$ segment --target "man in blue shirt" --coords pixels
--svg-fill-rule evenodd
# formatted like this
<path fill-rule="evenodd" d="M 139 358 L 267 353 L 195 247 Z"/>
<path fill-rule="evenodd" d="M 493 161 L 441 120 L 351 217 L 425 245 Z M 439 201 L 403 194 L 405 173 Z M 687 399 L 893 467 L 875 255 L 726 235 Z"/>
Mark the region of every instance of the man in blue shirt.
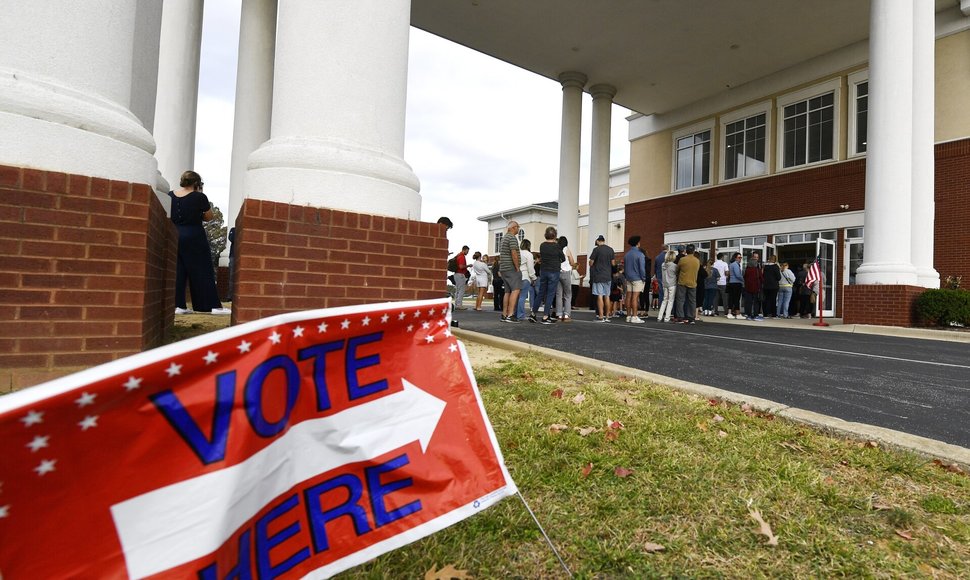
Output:
<path fill-rule="evenodd" d="M 644 290 L 646 283 L 647 273 L 646 258 L 640 247 L 641 236 L 636 235 L 629 238 L 628 243 L 630 247 L 624 256 L 624 269 L 626 292 L 626 322 L 640 324 L 644 322 L 638 315 L 639 303 L 639 296 Z"/>

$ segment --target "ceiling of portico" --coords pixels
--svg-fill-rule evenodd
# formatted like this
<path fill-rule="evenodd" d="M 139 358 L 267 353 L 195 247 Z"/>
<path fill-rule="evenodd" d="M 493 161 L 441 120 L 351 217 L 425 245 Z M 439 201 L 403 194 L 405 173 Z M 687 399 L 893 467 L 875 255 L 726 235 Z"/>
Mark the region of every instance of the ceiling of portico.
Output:
<path fill-rule="evenodd" d="M 412 25 L 416 27 L 554 80 L 565 70 L 586 73 L 590 85 L 605 83 L 617 87 L 616 103 L 642 114 L 664 113 L 868 38 L 870 0 L 412 0 Z M 954 5 L 958 0 L 936 0 L 937 11 Z"/>

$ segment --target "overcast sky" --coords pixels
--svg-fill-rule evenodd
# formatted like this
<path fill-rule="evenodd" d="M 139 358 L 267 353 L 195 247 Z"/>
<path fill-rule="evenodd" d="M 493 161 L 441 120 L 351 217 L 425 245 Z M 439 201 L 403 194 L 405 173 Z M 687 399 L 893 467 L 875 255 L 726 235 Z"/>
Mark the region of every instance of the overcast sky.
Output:
<path fill-rule="evenodd" d="M 432 222 L 444 214 L 456 224 L 449 237 L 452 252 L 467 244 L 474 250 L 487 251 L 487 229 L 476 217 L 532 203 L 557 200 L 558 187 L 562 92 L 559 83 L 413 28 L 411 28 L 405 158 L 421 181 L 422 220 Z M 195 167 L 205 178 L 207 195 L 222 211 L 228 211 L 228 198 L 240 0 L 209 0 L 205 4 Z M 613 106 L 611 169 L 629 164 L 627 109 Z M 587 202 L 591 99 L 585 94 L 583 109 L 583 130 L 580 204 Z"/>

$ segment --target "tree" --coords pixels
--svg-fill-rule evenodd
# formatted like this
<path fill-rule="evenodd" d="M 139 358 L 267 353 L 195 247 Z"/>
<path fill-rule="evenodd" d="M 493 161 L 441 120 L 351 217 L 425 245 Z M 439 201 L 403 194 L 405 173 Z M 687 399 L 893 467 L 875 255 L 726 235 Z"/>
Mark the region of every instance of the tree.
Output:
<path fill-rule="evenodd" d="M 212 203 L 213 219 L 204 224 L 209 243 L 210 253 L 214 271 L 217 271 L 219 257 L 227 245 L 227 229 L 224 223 L 224 217 L 220 209 Z"/>

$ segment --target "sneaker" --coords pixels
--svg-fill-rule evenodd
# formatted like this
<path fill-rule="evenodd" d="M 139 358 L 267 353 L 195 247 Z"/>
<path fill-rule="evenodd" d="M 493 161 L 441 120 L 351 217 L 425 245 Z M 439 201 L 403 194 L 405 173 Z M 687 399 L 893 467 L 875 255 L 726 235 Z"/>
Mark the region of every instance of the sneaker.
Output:
<path fill-rule="evenodd" d="M 530 323 L 537 323 L 537 319 L 535 314 L 531 314 L 528 319 Z"/>
<path fill-rule="evenodd" d="M 757 316 L 752 320 L 757 321 L 763 321 L 765 320 L 764 317 L 760 316 Z"/>
<path fill-rule="evenodd" d="M 625 321 L 628 323 L 630 323 L 632 319 L 632 317 L 630 316 L 626 316 Z"/>
<path fill-rule="evenodd" d="M 175 314 L 178 315 L 192 314 L 195 312 L 191 309 L 185 308 L 180 308 L 176 307 L 175 310 Z"/>
<path fill-rule="evenodd" d="M 516 323 L 516 324 L 521 322 L 520 320 L 514 317 L 510 316 L 506 321 L 510 323 Z"/>
<path fill-rule="evenodd" d="M 550 318 L 546 317 L 543 317 L 541 321 L 541 324 L 545 325 L 549 325 L 553 324 L 553 322 Z"/>
<path fill-rule="evenodd" d="M 637 316 L 633 316 L 629 321 L 630 323 L 637 324 L 643 324 L 645 320 L 643 320 Z"/>
<path fill-rule="evenodd" d="M 610 323 L 611 321 L 609 317 L 602 317 L 604 318 L 600 319 L 600 322 L 606 323 Z"/>
<path fill-rule="evenodd" d="M 568 315 L 563 315 L 562 320 L 562 322 L 567 323 L 571 322 L 572 320 L 570 316 Z"/>
<path fill-rule="evenodd" d="M 688 320 L 687 323 L 692 325 L 695 324 L 695 320 Z"/>
<path fill-rule="evenodd" d="M 231 309 L 225 308 L 215 308 L 211 310 L 211 314 L 214 315 L 231 315 Z"/>
<path fill-rule="evenodd" d="M 507 317 L 507 316 L 502 315 L 499 319 L 503 322 L 510 322 L 512 317 L 510 316 Z"/>

